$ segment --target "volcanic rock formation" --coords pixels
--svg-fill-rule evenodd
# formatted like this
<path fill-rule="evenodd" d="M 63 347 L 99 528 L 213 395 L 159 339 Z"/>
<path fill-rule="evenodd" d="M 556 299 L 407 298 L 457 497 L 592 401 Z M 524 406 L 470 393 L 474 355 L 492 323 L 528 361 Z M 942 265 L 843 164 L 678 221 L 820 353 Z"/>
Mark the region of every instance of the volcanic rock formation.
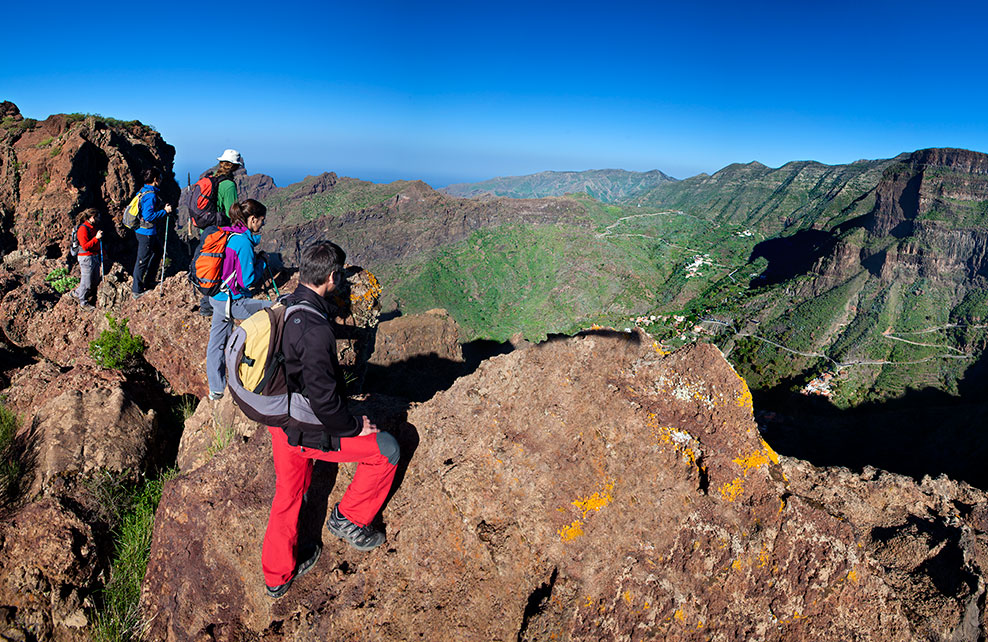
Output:
<path fill-rule="evenodd" d="M 190 473 L 165 485 L 142 599 L 156 639 L 444 639 L 882 639 L 971 639 L 984 624 L 985 524 L 982 492 L 946 479 L 915 481 L 878 472 L 818 471 L 800 461 L 780 459 L 760 437 L 751 416 L 751 398 L 746 386 L 711 345 L 697 345 L 663 357 L 642 334 L 592 332 L 570 339 L 560 339 L 492 359 L 403 418 L 400 404 L 373 396 L 359 408 L 399 434 L 406 468 L 384 512 L 389 542 L 369 554 L 352 551 L 321 528 L 326 512 L 349 481 L 351 467 L 317 467 L 303 517 L 302 540 L 322 539 L 326 548 L 318 566 L 277 602 L 264 597 L 259 552 L 274 484 L 268 433 L 261 426 Z"/>

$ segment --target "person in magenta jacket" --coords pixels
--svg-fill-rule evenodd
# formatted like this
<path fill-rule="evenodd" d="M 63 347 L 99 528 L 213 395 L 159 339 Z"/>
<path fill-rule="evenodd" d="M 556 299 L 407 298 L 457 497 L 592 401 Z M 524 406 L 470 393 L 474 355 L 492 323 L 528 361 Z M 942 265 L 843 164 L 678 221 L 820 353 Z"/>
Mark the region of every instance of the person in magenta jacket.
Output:
<path fill-rule="evenodd" d="M 210 334 L 207 349 L 207 380 L 209 388 L 209 398 L 214 400 L 222 398 L 226 385 L 224 349 L 233 327 L 233 319 L 245 319 L 257 311 L 271 306 L 273 302 L 251 298 L 250 291 L 254 284 L 263 280 L 264 256 L 255 256 L 255 249 L 260 240 L 260 232 L 266 216 L 266 206 L 253 199 L 247 199 L 230 206 L 231 226 L 219 228 L 231 232 L 226 248 L 222 276 L 226 284 L 220 292 L 210 298 L 212 313 Z"/>

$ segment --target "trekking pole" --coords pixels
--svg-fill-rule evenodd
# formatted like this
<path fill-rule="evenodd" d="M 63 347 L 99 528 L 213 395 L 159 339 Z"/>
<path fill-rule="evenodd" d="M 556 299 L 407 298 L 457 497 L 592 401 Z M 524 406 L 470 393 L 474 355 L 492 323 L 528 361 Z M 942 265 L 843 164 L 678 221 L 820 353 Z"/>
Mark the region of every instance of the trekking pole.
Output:
<path fill-rule="evenodd" d="M 100 272 L 101 280 L 105 278 L 104 269 L 104 265 L 103 261 L 104 261 L 103 251 L 101 239 L 98 239 L 99 246 L 100 262 Z"/>
<path fill-rule="evenodd" d="M 164 279 L 165 263 L 167 251 L 167 244 L 169 223 L 169 219 L 166 214 L 165 227 L 164 238 L 162 251 L 161 266 L 160 273 L 159 282 L 163 282 Z"/>
<path fill-rule="evenodd" d="M 280 292 L 277 286 L 274 275 L 271 271 L 270 266 L 265 259 L 265 267 L 271 280 L 271 281 L 276 293 L 276 297 L 280 299 Z"/>

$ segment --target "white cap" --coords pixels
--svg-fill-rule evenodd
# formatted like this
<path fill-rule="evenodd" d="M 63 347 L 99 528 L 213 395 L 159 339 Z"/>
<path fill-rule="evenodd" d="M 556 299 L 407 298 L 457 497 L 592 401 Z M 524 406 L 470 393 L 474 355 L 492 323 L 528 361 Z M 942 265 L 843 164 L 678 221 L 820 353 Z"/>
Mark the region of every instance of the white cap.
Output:
<path fill-rule="evenodd" d="M 240 165 L 244 165 L 243 159 L 239 152 L 234 149 L 226 149 L 221 156 L 216 159 L 219 161 L 227 161 L 236 164 Z"/>

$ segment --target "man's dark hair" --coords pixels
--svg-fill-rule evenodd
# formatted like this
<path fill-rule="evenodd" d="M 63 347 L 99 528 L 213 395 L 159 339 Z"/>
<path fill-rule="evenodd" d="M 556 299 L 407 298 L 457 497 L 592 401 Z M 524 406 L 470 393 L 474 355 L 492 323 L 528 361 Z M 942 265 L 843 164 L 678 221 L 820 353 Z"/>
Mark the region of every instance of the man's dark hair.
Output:
<path fill-rule="evenodd" d="M 325 282 L 333 272 L 342 270 L 346 257 L 345 252 L 337 245 L 329 241 L 317 241 L 303 248 L 300 259 L 299 278 L 301 283 L 318 286 Z"/>
<path fill-rule="evenodd" d="M 156 180 L 161 178 L 161 173 L 159 169 L 155 167 L 151 167 L 145 170 L 144 169 L 143 178 L 144 184 L 146 185 L 150 184 Z"/>

